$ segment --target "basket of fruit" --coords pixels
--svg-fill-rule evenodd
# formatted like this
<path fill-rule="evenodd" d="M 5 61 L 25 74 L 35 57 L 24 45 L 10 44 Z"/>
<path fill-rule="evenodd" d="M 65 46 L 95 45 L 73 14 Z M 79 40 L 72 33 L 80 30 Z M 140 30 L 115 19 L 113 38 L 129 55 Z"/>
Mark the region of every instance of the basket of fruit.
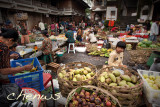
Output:
<path fill-rule="evenodd" d="M 138 70 L 139 75 L 141 76 L 144 82 L 143 86 L 145 95 L 146 95 L 146 97 L 149 102 L 149 103 L 153 104 L 157 104 L 160 105 L 160 74 L 159 72 L 151 71 L 142 70 Z"/>
<path fill-rule="evenodd" d="M 69 96 L 68 95 L 71 91 L 72 90 L 80 86 L 85 85 L 94 85 L 95 83 L 95 76 L 97 69 L 94 65 L 84 62 L 74 62 L 66 64 L 65 65 L 60 67 L 57 72 L 58 74 L 58 80 L 60 88 L 61 94 L 65 97 Z"/>
<path fill-rule="evenodd" d="M 79 87 L 71 91 L 68 96 L 67 100 L 66 107 L 121 107 L 120 103 L 119 103 L 118 99 L 117 99 L 106 90 L 93 86 L 88 85 L 86 86 Z"/>
<path fill-rule="evenodd" d="M 122 106 L 127 106 L 132 107 L 138 105 L 141 98 L 142 90 L 142 88 L 143 82 L 141 78 L 137 72 L 133 70 L 127 68 L 117 67 L 105 67 L 107 68 L 102 68 L 97 74 L 96 78 L 98 86 L 101 88 L 103 88 L 111 92 L 113 96 L 115 96 L 119 101 Z"/>

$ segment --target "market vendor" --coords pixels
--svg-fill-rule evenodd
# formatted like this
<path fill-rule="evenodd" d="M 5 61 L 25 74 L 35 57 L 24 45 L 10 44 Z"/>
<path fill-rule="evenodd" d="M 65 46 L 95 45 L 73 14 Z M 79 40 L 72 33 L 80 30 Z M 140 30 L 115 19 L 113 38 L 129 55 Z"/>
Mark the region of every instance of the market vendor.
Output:
<path fill-rule="evenodd" d="M 42 41 L 42 45 L 38 50 L 38 52 L 34 53 L 30 56 L 30 58 L 34 57 L 38 57 L 42 55 L 47 55 L 51 54 L 52 50 L 52 40 L 51 42 L 50 38 L 47 37 L 49 37 L 48 32 L 44 30 L 44 31 L 41 32 L 44 38 L 43 43 Z"/>
<path fill-rule="evenodd" d="M 123 53 L 126 47 L 126 44 L 124 42 L 120 41 L 119 41 L 116 46 L 116 50 L 112 51 L 110 54 L 110 56 L 108 62 L 109 66 L 117 66 L 128 67 L 125 65 L 123 65 L 122 61 L 123 63 Z"/>
<path fill-rule="evenodd" d="M 77 38 L 76 39 L 81 42 L 82 40 L 82 27 L 79 27 L 77 33 Z"/>
<path fill-rule="evenodd" d="M 0 35 L 0 83 L 4 82 L 3 83 L 9 82 L 8 75 L 10 74 L 14 74 L 18 73 L 22 71 L 30 71 L 33 67 L 33 65 L 26 65 L 22 67 L 11 68 L 10 65 L 10 51 L 8 47 L 11 47 L 18 39 L 19 38 L 18 33 L 16 30 L 12 29 L 7 29 L 3 31 L 2 32 Z"/>
<path fill-rule="evenodd" d="M 117 32 L 118 31 L 118 27 L 114 27 L 110 30 L 113 32 Z"/>
<path fill-rule="evenodd" d="M 72 28 L 71 27 L 67 27 L 66 29 L 66 33 L 65 34 L 66 38 L 68 38 L 67 43 L 69 44 L 70 43 L 74 43 L 75 42 L 74 38 L 74 34 L 72 30 L 71 31 Z"/>
<path fill-rule="evenodd" d="M 92 32 L 94 31 L 89 31 L 88 38 L 89 36 L 88 41 L 89 39 L 90 43 L 96 43 L 97 41 L 97 37 L 96 39 L 95 34 L 98 32 L 96 31 Z"/>

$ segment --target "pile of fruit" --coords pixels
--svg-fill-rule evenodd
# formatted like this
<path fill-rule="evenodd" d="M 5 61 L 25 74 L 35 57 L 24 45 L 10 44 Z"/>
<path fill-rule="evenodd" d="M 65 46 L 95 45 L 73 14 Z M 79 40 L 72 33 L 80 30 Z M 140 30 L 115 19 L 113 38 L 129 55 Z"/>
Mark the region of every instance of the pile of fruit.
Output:
<path fill-rule="evenodd" d="M 96 50 L 97 50 L 97 45 L 95 44 L 86 44 L 87 52 L 92 52 Z"/>
<path fill-rule="evenodd" d="M 117 101 L 114 100 L 110 97 L 112 96 L 104 95 L 103 93 L 94 91 L 88 88 L 78 88 L 73 96 L 71 96 L 70 100 L 67 107 L 119 107 L 119 106 L 117 102 Z"/>
<path fill-rule="evenodd" d="M 143 74 L 144 79 L 145 79 L 151 88 L 156 90 L 160 90 L 160 76 L 154 76 L 152 75 L 148 76 L 147 74 Z"/>
<path fill-rule="evenodd" d="M 107 85 L 112 86 L 116 86 L 119 87 L 117 86 L 124 87 L 133 87 L 137 84 L 138 84 L 137 80 L 137 76 L 133 75 L 134 74 L 130 75 L 122 75 L 119 71 L 115 70 L 114 71 L 110 72 L 112 73 L 104 72 L 101 74 L 100 75 L 98 78 L 98 82 L 99 81 Z"/>
<path fill-rule="evenodd" d="M 149 40 L 145 39 L 143 41 L 138 43 L 138 48 L 156 48 L 160 47 L 155 44 L 152 44 L 152 41 L 147 41 Z"/>
<path fill-rule="evenodd" d="M 96 50 L 92 52 L 88 53 L 88 55 L 92 55 L 105 57 L 109 57 L 109 55 L 113 50 L 112 49 L 108 49 L 108 50 L 104 48 L 100 49 L 102 50 Z"/>
<path fill-rule="evenodd" d="M 67 70 L 62 70 L 58 75 L 59 77 L 65 79 L 65 80 L 74 81 L 83 81 L 89 79 L 91 79 L 95 74 L 96 73 L 89 68 L 90 67 L 83 67 L 85 68 L 77 69 L 69 69 L 69 72 L 65 71 Z"/>

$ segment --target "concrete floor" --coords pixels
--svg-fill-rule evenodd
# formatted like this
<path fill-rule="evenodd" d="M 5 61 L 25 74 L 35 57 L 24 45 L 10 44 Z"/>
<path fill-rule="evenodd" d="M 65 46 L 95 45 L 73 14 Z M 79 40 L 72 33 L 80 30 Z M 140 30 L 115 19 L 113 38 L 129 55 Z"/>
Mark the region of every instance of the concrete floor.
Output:
<path fill-rule="evenodd" d="M 65 53 L 60 59 L 59 63 L 64 63 L 65 64 L 71 62 L 77 62 L 81 61 L 85 62 L 90 63 L 96 66 L 99 65 L 103 65 L 106 63 L 104 62 L 108 60 L 108 58 L 96 56 L 90 56 L 86 53 L 74 53 L 76 54 L 72 53 Z"/>

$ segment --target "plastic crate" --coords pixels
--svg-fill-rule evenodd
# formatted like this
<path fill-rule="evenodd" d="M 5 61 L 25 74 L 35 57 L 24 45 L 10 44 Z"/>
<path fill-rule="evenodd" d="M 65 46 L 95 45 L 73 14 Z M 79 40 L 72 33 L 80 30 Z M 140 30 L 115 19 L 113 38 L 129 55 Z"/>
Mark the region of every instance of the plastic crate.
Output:
<path fill-rule="evenodd" d="M 149 77 L 151 75 L 156 76 L 160 76 L 160 72 L 150 71 L 142 70 L 138 70 L 139 75 L 141 76 L 144 82 L 143 86 L 145 95 L 146 95 L 147 99 L 149 102 L 149 103 L 154 104 L 160 105 L 160 90 L 155 90 L 151 88 L 147 82 L 143 77 L 143 74 L 147 74 Z"/>
<path fill-rule="evenodd" d="M 11 75 L 8 75 L 8 77 L 11 83 L 15 83 L 22 88 L 22 87 L 26 87 L 33 88 L 39 91 L 40 91 L 44 90 L 43 79 L 43 69 L 40 64 L 37 58 L 35 58 L 34 62 L 33 66 L 34 65 L 35 68 L 37 65 L 37 69 L 38 71 L 28 73 L 20 75 L 15 76 Z M 31 64 L 34 58 L 27 58 L 29 59 L 24 59 L 11 61 L 11 67 L 23 66 L 29 64 Z"/>

